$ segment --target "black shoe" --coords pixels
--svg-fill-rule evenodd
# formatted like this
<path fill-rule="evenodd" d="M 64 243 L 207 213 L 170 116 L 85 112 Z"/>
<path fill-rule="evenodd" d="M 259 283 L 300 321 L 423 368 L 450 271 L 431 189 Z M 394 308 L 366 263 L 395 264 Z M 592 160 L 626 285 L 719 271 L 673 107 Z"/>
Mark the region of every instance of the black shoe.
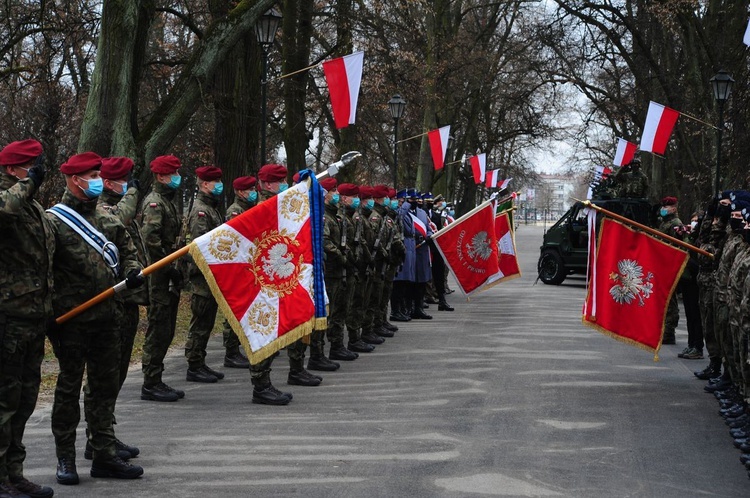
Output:
<path fill-rule="evenodd" d="M 11 483 L 8 481 L 0 481 L 0 498 L 29 498 L 29 495 L 23 493 Z"/>
<path fill-rule="evenodd" d="M 212 383 L 216 383 L 219 379 L 215 376 L 209 373 L 201 368 L 195 370 L 187 369 L 186 380 L 193 382 Z"/>
<path fill-rule="evenodd" d="M 454 308 L 450 306 L 446 301 L 439 303 L 438 310 L 441 311 L 454 311 Z"/>
<path fill-rule="evenodd" d="M 369 353 L 374 351 L 375 347 L 369 344 L 367 344 L 360 340 L 355 341 L 357 342 L 349 342 L 347 348 L 351 351 L 361 353 Z"/>
<path fill-rule="evenodd" d="M 247 369 L 250 365 L 249 360 L 245 356 L 238 352 L 234 353 L 226 354 L 224 360 L 224 367 L 229 368 L 243 368 Z"/>
<path fill-rule="evenodd" d="M 116 438 L 115 441 L 115 448 L 118 452 L 122 450 L 126 451 L 130 454 L 130 458 L 135 458 L 141 453 L 138 447 L 128 445 Z"/>
<path fill-rule="evenodd" d="M 662 342 L 662 345 L 675 345 L 676 343 L 676 338 L 674 334 L 670 334 L 672 335 L 664 335 Z"/>
<path fill-rule="evenodd" d="M 430 319 L 434 318 L 432 316 L 425 313 L 421 310 L 416 310 L 418 311 L 413 312 L 411 316 L 412 319 Z"/>
<path fill-rule="evenodd" d="M 394 325 L 387 321 L 386 320 L 383 324 L 383 327 L 390 331 L 394 332 L 398 331 L 398 327 Z"/>
<path fill-rule="evenodd" d="M 312 387 L 320 385 L 321 380 L 318 376 L 314 376 L 308 372 L 304 368 L 296 371 L 290 370 L 288 377 L 288 384 L 293 385 L 298 385 L 303 386 Z"/>
<path fill-rule="evenodd" d="M 317 371 L 335 371 L 340 368 L 340 364 L 329 360 L 329 359 L 322 355 L 320 356 L 311 356 L 307 364 L 307 369 Z"/>
<path fill-rule="evenodd" d="M 390 316 L 390 320 L 392 321 L 401 322 L 406 322 L 411 321 L 411 317 L 402 313 L 395 313 Z"/>
<path fill-rule="evenodd" d="M 749 462 L 750 464 L 750 454 L 742 454 L 741 456 L 740 454 L 740 459 L 741 463 L 745 464 L 746 466 Z"/>
<path fill-rule="evenodd" d="M 421 306 L 422 309 L 429 309 L 429 304 L 423 303 Z"/>
<path fill-rule="evenodd" d="M 329 354 L 329 358 L 332 360 L 353 361 L 357 359 L 359 355 L 343 346 L 335 348 L 332 347 Z"/>
<path fill-rule="evenodd" d="M 180 398 L 176 393 L 166 388 L 166 384 L 160 383 L 153 386 L 142 385 L 141 399 L 146 400 L 168 402 L 176 401 Z"/>
<path fill-rule="evenodd" d="M 10 478 L 10 483 L 20 492 L 17 497 L 27 496 L 31 498 L 51 498 L 54 494 L 53 489 L 47 486 L 42 486 L 32 482 L 23 477 L 17 477 L 13 478 Z"/>
<path fill-rule="evenodd" d="M 211 375 L 212 375 L 218 379 L 221 380 L 225 378 L 225 374 L 223 373 L 212 369 L 206 365 L 203 365 L 201 368 L 203 371 Z"/>
<path fill-rule="evenodd" d="M 714 377 L 719 376 L 721 372 L 719 366 L 718 370 L 715 365 L 711 363 L 703 370 L 694 372 L 694 375 L 699 379 L 704 380 L 708 380 Z"/>
<path fill-rule="evenodd" d="M 388 338 L 394 337 L 395 333 L 387 329 L 383 326 L 374 331 L 377 336 Z"/>
<path fill-rule="evenodd" d="M 75 485 L 79 484 L 79 477 L 77 472 L 74 458 L 70 457 L 63 457 L 58 459 L 56 474 L 56 479 L 59 484 L 66 485 Z"/>
<path fill-rule="evenodd" d="M 130 464 L 118 457 L 109 459 L 99 460 L 93 460 L 90 473 L 91 477 L 100 478 L 135 479 L 143 475 L 143 468 L 137 465 Z"/>
<path fill-rule="evenodd" d="M 361 340 L 367 344 L 376 345 L 383 344 L 386 340 L 381 337 L 377 336 L 374 332 L 369 331 L 367 332 L 363 332 L 361 336 Z"/>
<path fill-rule="evenodd" d="M 438 301 L 430 297 L 426 298 L 425 297 L 424 303 L 427 304 L 438 304 Z"/>
<path fill-rule="evenodd" d="M 93 460 L 93 449 L 88 440 L 86 442 L 84 453 L 84 458 L 87 460 Z M 116 455 L 120 458 L 124 460 L 129 460 L 132 456 L 130 452 L 124 449 L 120 449 L 116 447 Z"/>
<path fill-rule="evenodd" d="M 721 380 L 719 383 L 709 384 L 704 387 L 704 392 L 714 393 L 718 391 L 723 391 L 732 387 L 731 381 L 725 380 Z"/>
<path fill-rule="evenodd" d="M 183 399 L 185 396 L 185 392 L 181 390 L 177 389 L 174 388 L 162 382 L 159 384 L 165 389 L 177 395 L 179 399 Z"/>
<path fill-rule="evenodd" d="M 291 393 L 283 393 L 270 384 L 262 389 L 256 386 L 253 390 L 252 403 L 271 405 L 287 405 L 292 399 Z"/>

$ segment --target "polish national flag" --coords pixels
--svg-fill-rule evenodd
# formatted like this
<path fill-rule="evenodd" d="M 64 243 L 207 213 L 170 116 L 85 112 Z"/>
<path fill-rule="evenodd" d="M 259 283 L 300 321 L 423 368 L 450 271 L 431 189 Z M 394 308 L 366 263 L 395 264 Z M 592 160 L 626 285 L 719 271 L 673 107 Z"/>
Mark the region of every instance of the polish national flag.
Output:
<path fill-rule="evenodd" d="M 328 85 L 335 125 L 338 130 L 355 123 L 357 105 L 363 69 L 364 52 L 359 51 L 346 56 L 330 60 L 323 63 L 323 71 Z"/>
<path fill-rule="evenodd" d="M 485 152 L 480 154 L 476 155 L 469 158 L 470 163 L 472 168 L 473 176 L 476 184 L 480 184 L 484 181 L 486 169 L 486 156 Z"/>
<path fill-rule="evenodd" d="M 640 149 L 644 151 L 651 152 L 656 154 L 663 155 L 674 127 L 680 114 L 678 111 L 651 101 L 650 103 L 644 128 L 640 143 Z"/>
<path fill-rule="evenodd" d="M 499 175 L 499 171 L 500 170 L 496 169 L 492 170 L 486 172 L 485 179 L 485 186 L 488 188 L 493 188 L 497 186 L 498 179 Z"/>
<path fill-rule="evenodd" d="M 445 126 L 436 130 L 428 131 L 428 137 L 435 171 L 443 168 L 447 149 L 448 140 L 450 132 L 450 126 Z"/>
<path fill-rule="evenodd" d="M 512 178 L 510 178 L 502 180 L 498 186 L 498 189 L 501 191 L 507 187 Z"/>
<path fill-rule="evenodd" d="M 415 230 L 425 238 L 427 237 L 427 228 L 424 222 L 419 219 L 416 215 L 411 215 L 410 213 Z"/>
<path fill-rule="evenodd" d="M 637 150 L 637 145 L 626 140 L 622 138 L 618 138 L 618 144 L 615 156 L 613 163 L 616 166 L 622 166 L 630 163 L 633 159 Z"/>

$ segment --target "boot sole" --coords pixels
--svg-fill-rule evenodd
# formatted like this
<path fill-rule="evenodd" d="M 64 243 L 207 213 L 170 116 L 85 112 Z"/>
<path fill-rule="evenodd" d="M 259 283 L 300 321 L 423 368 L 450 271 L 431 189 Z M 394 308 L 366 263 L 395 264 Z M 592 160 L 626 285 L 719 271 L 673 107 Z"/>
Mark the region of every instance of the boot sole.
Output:
<path fill-rule="evenodd" d="M 143 475 L 143 471 L 141 469 L 140 473 L 126 474 L 111 471 L 102 469 L 96 469 L 92 467 L 90 473 L 91 477 L 98 478 L 105 478 L 128 479 L 137 479 Z"/>
<path fill-rule="evenodd" d="M 154 396 L 141 394 L 141 400 L 155 401 L 160 402 L 174 402 L 181 398 L 177 395 L 175 395 L 175 398 L 165 399 L 166 398 L 161 398 Z"/>
<path fill-rule="evenodd" d="M 260 399 L 256 398 L 252 398 L 252 403 L 257 404 L 261 404 L 275 406 L 282 406 L 286 405 L 290 403 L 291 399 L 286 400 L 282 401 L 273 401 Z"/>
<path fill-rule="evenodd" d="M 77 477 L 74 479 L 64 479 L 56 478 L 56 482 L 59 484 L 64 485 L 78 485 L 80 481 L 81 480 Z"/>
<path fill-rule="evenodd" d="M 345 357 L 335 356 L 337 357 L 331 356 L 330 359 L 340 361 L 353 361 L 357 359 L 358 358 L 353 356 L 351 357 Z M 310 369 L 308 366 L 308 370 Z"/>
<path fill-rule="evenodd" d="M 225 362 L 224 365 L 225 368 L 239 368 L 246 369 L 250 367 L 250 365 L 249 363 L 245 365 L 235 364 L 230 364 Z"/>

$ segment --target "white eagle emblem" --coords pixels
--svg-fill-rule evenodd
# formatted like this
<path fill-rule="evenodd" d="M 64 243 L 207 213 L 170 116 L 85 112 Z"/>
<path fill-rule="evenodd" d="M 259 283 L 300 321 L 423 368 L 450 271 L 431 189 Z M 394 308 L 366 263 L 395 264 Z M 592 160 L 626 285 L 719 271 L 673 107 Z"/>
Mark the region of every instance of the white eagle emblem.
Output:
<path fill-rule="evenodd" d="M 492 255 L 492 249 L 490 241 L 486 231 L 481 231 L 474 235 L 470 243 L 466 245 L 467 255 L 475 261 L 481 258 L 484 262 Z"/>
<path fill-rule="evenodd" d="M 637 261 L 625 259 L 618 262 L 618 272 L 611 272 L 610 279 L 618 283 L 609 289 L 610 294 L 617 304 L 631 304 L 634 300 L 638 299 L 638 306 L 645 306 L 645 299 L 649 298 L 653 292 L 653 273 L 649 272 L 644 278 L 643 269 Z"/>
<path fill-rule="evenodd" d="M 280 242 L 275 244 L 269 249 L 267 257 L 262 257 L 261 260 L 263 264 L 263 270 L 269 277 L 283 279 L 287 278 L 293 274 L 295 269 L 294 263 L 292 263 L 293 255 L 289 252 L 286 244 Z"/>

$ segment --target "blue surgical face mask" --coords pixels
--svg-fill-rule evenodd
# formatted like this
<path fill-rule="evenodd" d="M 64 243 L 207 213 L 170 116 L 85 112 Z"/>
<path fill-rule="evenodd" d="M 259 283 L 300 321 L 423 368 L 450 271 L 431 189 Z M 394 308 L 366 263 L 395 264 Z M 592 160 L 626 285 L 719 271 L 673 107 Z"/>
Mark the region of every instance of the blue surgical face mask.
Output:
<path fill-rule="evenodd" d="M 87 188 L 82 190 L 89 199 L 93 199 L 99 197 L 103 191 L 103 181 L 100 177 L 95 179 L 87 179 Z"/>
<path fill-rule="evenodd" d="M 665 208 L 661 208 L 659 212 L 661 217 L 666 217 L 668 214 L 668 210 Z"/>
<path fill-rule="evenodd" d="M 374 199 L 368 199 L 365 205 L 366 209 L 372 210 L 374 206 Z"/>
<path fill-rule="evenodd" d="M 127 183 L 123 183 L 113 182 L 120 186 L 121 190 L 120 192 L 115 191 L 111 191 L 114 192 L 116 194 L 123 196 L 127 193 L 128 188 L 128 184 Z"/>
<path fill-rule="evenodd" d="M 399 208 L 399 204 L 397 199 L 392 199 L 391 201 L 391 205 L 392 209 L 396 210 Z"/>
<path fill-rule="evenodd" d="M 356 197 L 352 199 L 352 203 L 351 206 L 353 209 L 357 209 L 360 205 L 360 199 L 357 197 Z"/>
<path fill-rule="evenodd" d="M 181 182 L 181 176 L 178 174 L 173 174 L 171 177 L 170 182 L 166 184 L 169 188 L 173 189 L 177 189 L 180 186 Z"/>
<path fill-rule="evenodd" d="M 449 212 L 449 216 L 454 217 L 455 217 L 455 212 L 454 210 L 450 210 Z"/>
<path fill-rule="evenodd" d="M 280 183 L 279 186 L 278 193 L 281 193 L 287 190 L 289 187 L 287 183 Z"/>
<path fill-rule="evenodd" d="M 338 205 L 338 204 L 340 201 L 340 195 L 337 193 L 333 193 L 330 199 L 330 204 L 334 206 Z"/>
<path fill-rule="evenodd" d="M 223 191 L 223 182 L 216 182 L 211 192 L 213 196 L 220 196 Z"/>
<path fill-rule="evenodd" d="M 247 200 L 250 202 L 256 202 L 257 200 L 258 195 L 257 191 L 251 191 L 248 193 Z"/>

